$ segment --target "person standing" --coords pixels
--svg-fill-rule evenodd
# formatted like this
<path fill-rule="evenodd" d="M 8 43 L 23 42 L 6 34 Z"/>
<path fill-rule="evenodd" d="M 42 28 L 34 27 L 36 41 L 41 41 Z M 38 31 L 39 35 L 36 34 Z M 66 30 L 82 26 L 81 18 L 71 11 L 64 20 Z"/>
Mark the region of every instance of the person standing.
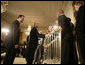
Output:
<path fill-rule="evenodd" d="M 40 37 L 41 38 L 45 38 L 45 35 L 43 34 L 39 34 L 37 28 L 39 27 L 39 23 L 35 22 L 34 25 L 34 26 L 31 30 L 29 37 L 29 41 L 27 42 L 28 46 L 27 44 L 26 54 L 26 58 L 27 64 L 32 64 L 32 63 L 34 59 L 34 57 L 35 51 L 38 45 L 38 38 Z"/>
<path fill-rule="evenodd" d="M 19 15 L 17 19 L 17 20 L 14 21 L 11 25 L 9 34 L 7 35 L 5 39 L 4 44 L 6 44 L 6 49 L 7 47 L 6 54 L 3 64 L 13 64 L 13 62 L 16 56 L 16 51 L 19 47 L 19 45 L 17 44 L 19 44 L 20 30 L 20 23 L 23 23 L 24 19 L 24 15 Z"/>
<path fill-rule="evenodd" d="M 58 17 L 58 22 L 60 27 L 61 25 L 62 30 L 61 35 L 61 64 L 77 64 L 77 60 L 76 59 L 78 58 L 75 58 L 76 51 L 75 50 L 75 42 L 74 37 L 72 31 L 73 33 L 73 29 L 71 28 L 73 28 L 71 24 L 71 22 L 69 18 L 65 16 L 64 11 L 60 9 L 60 11 L 59 9 L 57 13 Z"/>
<path fill-rule="evenodd" d="M 75 27 L 77 39 L 78 47 L 80 51 L 79 52 L 79 57 L 80 55 L 82 59 L 81 63 L 85 64 L 83 63 L 85 63 L 85 58 L 84 60 L 85 56 L 84 58 L 85 52 L 84 39 L 84 7 L 83 2 L 79 1 L 76 1 L 74 5 L 75 11 L 77 12 L 76 21 L 76 27 Z"/>

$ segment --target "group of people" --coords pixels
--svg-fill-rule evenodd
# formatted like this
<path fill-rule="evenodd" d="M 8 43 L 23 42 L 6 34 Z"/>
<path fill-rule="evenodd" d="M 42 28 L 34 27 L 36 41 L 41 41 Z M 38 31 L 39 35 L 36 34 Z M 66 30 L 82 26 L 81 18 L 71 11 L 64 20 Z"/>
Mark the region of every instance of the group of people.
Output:
<path fill-rule="evenodd" d="M 71 19 L 67 17 L 66 16 L 64 13 L 64 11 L 60 9 L 59 11 L 58 9 L 57 16 L 58 14 L 58 19 L 56 23 L 56 25 L 61 26 L 62 30 L 61 35 L 61 42 L 62 40 L 61 45 L 61 64 L 78 64 L 78 58 L 76 48 L 75 41 L 77 37 L 77 42 L 79 46 L 79 48 L 81 52 L 78 54 L 81 54 L 83 61 L 84 64 L 84 54 L 85 56 L 84 51 L 84 6 L 80 4 L 82 3 L 78 2 L 74 5 L 76 12 L 77 10 L 76 23 L 76 27 L 73 27 L 75 26 L 71 23 Z M 24 20 L 24 15 L 19 15 L 17 19 L 18 20 L 15 20 L 12 24 L 10 28 L 10 31 L 8 35 L 7 35 L 4 43 L 8 46 L 6 46 L 7 48 L 6 55 L 4 60 L 4 64 L 13 64 L 13 62 L 16 56 L 16 50 L 19 46 L 20 29 L 20 22 L 21 24 Z M 39 23 L 37 22 L 35 22 L 34 25 L 35 26 L 31 29 L 30 34 L 28 38 L 26 53 L 26 58 L 27 64 L 32 64 L 34 58 L 34 54 L 36 49 L 38 45 L 38 38 L 45 38 L 45 34 L 40 34 L 37 29 L 39 27 Z M 52 32 L 52 26 L 49 26 L 49 29 L 48 34 L 51 30 Z M 76 31 L 76 35 L 73 34 L 74 29 Z"/>
<path fill-rule="evenodd" d="M 82 2 L 76 1 L 74 5 L 74 8 L 76 12 L 76 26 L 75 26 L 71 23 L 71 19 L 65 16 L 64 11 L 62 10 L 58 11 L 57 15 L 58 13 L 58 19 L 60 27 L 61 25 L 62 31 L 61 36 L 62 34 L 61 39 L 61 43 L 62 41 L 61 46 L 61 64 L 78 64 L 78 62 L 82 62 L 80 63 L 83 64 L 85 63 L 84 60 L 85 62 L 84 58 L 84 54 L 85 56 L 84 51 L 84 47 L 85 49 L 84 44 L 84 6 Z M 78 51 L 79 57 L 78 59 L 77 51 Z M 72 33 L 76 32 L 75 35 Z"/>

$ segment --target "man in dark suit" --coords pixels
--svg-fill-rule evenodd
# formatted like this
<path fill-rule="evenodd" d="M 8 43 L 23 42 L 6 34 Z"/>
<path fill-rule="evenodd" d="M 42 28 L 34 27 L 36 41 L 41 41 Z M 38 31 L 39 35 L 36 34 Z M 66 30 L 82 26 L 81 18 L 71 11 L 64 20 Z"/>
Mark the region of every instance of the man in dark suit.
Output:
<path fill-rule="evenodd" d="M 62 41 L 61 46 L 61 64 L 74 64 L 78 62 L 75 60 L 76 58 L 74 54 L 75 53 L 76 55 L 76 51 L 74 51 L 75 49 L 74 37 L 72 32 L 73 30 L 73 28 L 71 24 L 73 24 L 69 21 L 71 20 L 64 15 L 64 11 L 63 10 L 59 10 L 57 13 L 58 16 L 59 26 L 61 26 L 62 30 L 61 34 L 62 38 L 61 36 L 61 43 Z"/>
<path fill-rule="evenodd" d="M 39 23 L 35 22 L 34 25 L 34 26 L 31 31 L 29 36 L 28 47 L 27 45 L 26 56 L 27 64 L 32 64 L 32 63 L 34 59 L 34 54 L 36 49 L 38 45 L 38 38 L 40 37 L 41 38 L 45 38 L 45 35 L 43 34 L 39 34 L 37 28 L 39 27 Z"/>
<path fill-rule="evenodd" d="M 9 34 L 6 36 L 4 44 L 6 45 L 7 50 L 6 51 L 6 55 L 4 60 L 4 64 L 13 64 L 14 59 L 16 56 L 16 51 L 19 46 L 18 44 L 19 44 L 20 30 L 20 22 L 21 24 L 24 20 L 24 15 L 19 15 L 17 19 L 17 20 L 14 21 L 11 25 Z"/>
<path fill-rule="evenodd" d="M 84 54 L 85 50 L 84 39 L 84 7 L 82 2 L 78 1 L 76 1 L 74 6 L 76 11 L 77 11 L 76 22 L 76 29 L 75 27 L 77 37 L 77 41 L 80 51 L 79 53 L 81 57 L 83 60 L 82 62 L 81 60 L 81 63 L 85 63 L 84 61 L 85 61 L 85 58 L 84 60 L 85 57 L 84 58 L 85 53 Z"/>

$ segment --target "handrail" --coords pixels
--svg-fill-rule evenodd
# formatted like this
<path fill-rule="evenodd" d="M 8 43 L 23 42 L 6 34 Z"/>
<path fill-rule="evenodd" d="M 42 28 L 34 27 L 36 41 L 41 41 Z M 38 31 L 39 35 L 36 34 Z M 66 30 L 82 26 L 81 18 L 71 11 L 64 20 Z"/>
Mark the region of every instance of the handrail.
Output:
<path fill-rule="evenodd" d="M 41 43 L 44 45 L 39 45 L 38 46 L 35 53 L 34 58 L 34 62 L 32 63 L 35 63 L 35 61 L 38 57 L 35 56 L 37 56 L 37 52 L 40 54 L 38 54 L 40 58 L 41 55 L 42 57 L 41 53 L 42 55 L 41 48 L 43 46 L 43 50 L 44 48 L 43 53 L 43 58 L 41 64 L 60 64 L 61 62 L 61 29 L 62 31 L 61 27 L 58 27 L 58 28 L 49 33 L 44 40 L 44 43 Z M 38 60 L 41 61 L 41 59 Z"/>

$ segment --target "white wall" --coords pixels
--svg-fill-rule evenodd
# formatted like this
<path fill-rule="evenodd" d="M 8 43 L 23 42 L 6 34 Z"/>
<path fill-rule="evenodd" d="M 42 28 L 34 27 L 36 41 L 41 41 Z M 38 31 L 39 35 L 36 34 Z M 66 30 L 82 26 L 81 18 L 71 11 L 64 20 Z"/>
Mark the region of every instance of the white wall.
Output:
<path fill-rule="evenodd" d="M 66 16 L 70 18 L 71 18 L 71 21 L 74 25 L 74 16 L 73 9 L 72 5 L 73 1 L 67 1 L 69 2 L 64 1 L 62 9 L 64 10 Z"/>

